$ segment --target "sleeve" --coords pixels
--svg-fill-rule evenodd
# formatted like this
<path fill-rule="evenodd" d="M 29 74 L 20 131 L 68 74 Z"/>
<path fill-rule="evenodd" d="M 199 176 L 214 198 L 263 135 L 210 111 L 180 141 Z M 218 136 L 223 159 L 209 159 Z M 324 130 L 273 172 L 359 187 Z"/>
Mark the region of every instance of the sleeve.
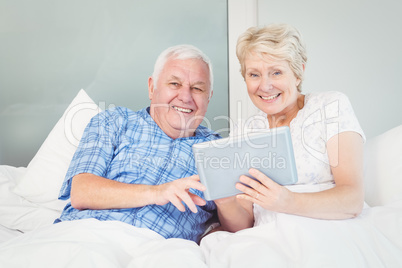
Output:
<path fill-rule="evenodd" d="M 338 134 L 343 132 L 350 131 L 356 132 L 361 135 L 365 142 L 366 138 L 362 129 L 354 112 L 353 108 L 348 98 L 345 94 L 338 92 L 329 92 L 324 104 L 323 110 L 325 115 L 326 137 L 326 142 L 332 137 Z"/>
<path fill-rule="evenodd" d="M 105 177 L 108 168 L 114 156 L 114 149 L 117 145 L 122 123 L 123 123 L 122 118 L 115 109 L 102 112 L 93 117 L 85 129 L 79 145 L 73 157 L 66 175 L 61 189 L 59 195 L 59 199 L 64 200 L 70 198 L 71 185 L 71 181 L 74 176 L 81 173 L 91 173 L 95 175 Z"/>
<path fill-rule="evenodd" d="M 213 211 L 217 209 L 216 205 L 214 201 L 206 201 L 205 210 L 209 211 L 209 212 Z"/>

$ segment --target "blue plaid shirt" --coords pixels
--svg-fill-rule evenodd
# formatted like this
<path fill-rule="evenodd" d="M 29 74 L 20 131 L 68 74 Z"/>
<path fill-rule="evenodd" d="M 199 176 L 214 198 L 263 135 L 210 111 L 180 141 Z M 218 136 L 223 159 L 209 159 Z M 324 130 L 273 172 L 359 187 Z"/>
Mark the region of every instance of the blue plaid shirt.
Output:
<path fill-rule="evenodd" d="M 192 149 L 193 144 L 220 138 L 220 136 L 207 128 L 199 126 L 192 137 L 173 139 L 166 135 L 153 120 L 149 113 L 149 107 L 136 112 L 121 107 L 117 107 L 100 113 L 92 119 L 86 128 L 68 170 L 58 198 L 65 201 L 70 198 L 71 185 L 72 177 L 80 173 L 90 173 L 121 182 L 135 184 L 160 185 L 181 178 L 197 174 Z M 185 212 L 181 212 L 170 203 L 162 206 L 156 205 L 149 205 L 142 207 L 126 209 L 86 210 L 76 210 L 69 202 L 56 222 L 90 218 L 95 218 L 99 220 L 118 220 L 139 227 L 151 229 L 166 238 L 182 238 L 197 241 L 205 229 L 205 222 L 212 216 L 212 212 L 216 207 L 212 201 L 208 201 L 206 205 L 198 208 L 198 213 L 193 213 L 187 208 Z M 191 192 L 203 197 L 203 192 L 190 188 Z"/>

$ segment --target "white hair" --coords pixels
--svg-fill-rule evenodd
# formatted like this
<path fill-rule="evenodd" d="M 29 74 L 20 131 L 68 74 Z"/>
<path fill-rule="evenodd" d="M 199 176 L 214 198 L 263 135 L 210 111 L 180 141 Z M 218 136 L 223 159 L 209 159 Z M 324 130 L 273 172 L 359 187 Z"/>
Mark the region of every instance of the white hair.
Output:
<path fill-rule="evenodd" d="M 194 46 L 186 44 L 181 44 L 183 45 L 178 45 L 170 47 L 163 51 L 158 57 L 156 61 L 154 66 L 154 70 L 152 76 L 155 85 L 158 83 L 159 76 L 167 61 L 169 58 L 182 60 L 191 59 L 200 59 L 206 63 L 209 69 L 210 93 L 209 97 L 213 96 L 212 95 L 213 87 L 213 76 L 212 65 L 210 59 L 199 49 Z"/>

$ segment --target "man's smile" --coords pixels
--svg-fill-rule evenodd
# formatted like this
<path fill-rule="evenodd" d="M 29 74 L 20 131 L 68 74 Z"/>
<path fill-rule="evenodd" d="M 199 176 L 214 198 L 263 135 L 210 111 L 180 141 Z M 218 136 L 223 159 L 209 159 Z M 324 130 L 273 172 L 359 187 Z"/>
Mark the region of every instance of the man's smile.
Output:
<path fill-rule="evenodd" d="M 192 109 L 184 108 L 176 106 L 171 106 L 177 111 L 187 113 L 191 113 L 193 110 Z"/>

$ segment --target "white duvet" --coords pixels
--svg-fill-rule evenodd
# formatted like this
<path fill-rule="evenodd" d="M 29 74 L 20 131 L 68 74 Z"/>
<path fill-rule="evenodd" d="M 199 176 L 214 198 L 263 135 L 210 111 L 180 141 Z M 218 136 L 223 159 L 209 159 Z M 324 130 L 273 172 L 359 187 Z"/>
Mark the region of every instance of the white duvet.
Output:
<path fill-rule="evenodd" d="M 87 219 L 78 221 L 64 222 L 30 232 L 0 244 L 0 266 L 9 268 L 18 267 L 36 267 L 40 268 L 49 267 L 95 267 L 99 268 L 124 267 L 206 267 L 204 258 L 198 245 L 193 242 L 181 239 L 166 239 L 154 232 L 147 229 L 137 228 L 122 222 L 114 221 L 106 221 L 102 222 L 94 219 Z"/>
<path fill-rule="evenodd" d="M 363 213 L 355 219 L 345 220 L 319 220 L 285 214 L 267 213 L 260 215 L 265 224 L 235 233 L 219 232 L 212 233 L 203 239 L 200 246 L 193 242 L 180 239 L 165 239 L 151 230 L 134 227 L 121 222 L 102 222 L 92 219 L 51 224 L 58 213 L 40 208 L 34 204 L 28 204 L 26 200 L 12 194 L 10 190 L 14 184 L 7 173 L 14 170 L 13 175 L 20 169 L 0 169 L 0 223 L 8 228 L 0 229 L 0 248 L 0 268 L 27 267 L 145 267 L 213 267 L 244 267 L 248 268 L 261 267 L 370 267 L 402 267 L 402 196 L 387 205 L 364 209 Z M 26 232 L 22 234 L 14 229 Z"/>
<path fill-rule="evenodd" d="M 346 220 L 319 220 L 284 214 L 272 214 L 271 221 L 262 225 L 235 233 L 219 232 L 212 233 L 203 239 L 200 248 L 196 243 L 181 239 L 165 239 L 154 232 L 147 229 L 137 228 L 121 222 L 113 221 L 102 222 L 94 219 L 64 222 L 29 232 L 0 244 L 0 267 L 171 267 L 299 267 L 402 267 L 402 200 L 391 205 L 365 209 L 361 215 L 354 219 Z"/>
<path fill-rule="evenodd" d="M 147 229 L 137 228 L 121 222 L 113 221 L 102 222 L 94 219 L 64 222 L 32 231 L 0 244 L 0 267 L 171 267 L 244 267 L 248 268 L 263 267 L 387 267 L 402 267 L 402 200 L 391 205 L 364 209 L 363 213 L 355 219 L 345 220 L 319 220 L 291 215 L 272 213 L 269 223 L 235 233 L 221 232 L 212 233 L 203 239 L 200 246 L 193 242 L 181 239 L 165 239 L 156 233 Z"/>
<path fill-rule="evenodd" d="M 260 226 L 238 232 L 234 234 L 225 232 L 218 232 L 210 234 L 202 240 L 201 245 L 209 267 L 247 267 L 251 268 L 262 267 L 369 267 L 377 268 L 382 267 L 402 267 L 402 200 L 391 205 L 364 209 L 362 214 L 356 218 L 348 220 L 319 220 L 291 215 L 274 213 L 270 215 L 270 221 Z"/>

